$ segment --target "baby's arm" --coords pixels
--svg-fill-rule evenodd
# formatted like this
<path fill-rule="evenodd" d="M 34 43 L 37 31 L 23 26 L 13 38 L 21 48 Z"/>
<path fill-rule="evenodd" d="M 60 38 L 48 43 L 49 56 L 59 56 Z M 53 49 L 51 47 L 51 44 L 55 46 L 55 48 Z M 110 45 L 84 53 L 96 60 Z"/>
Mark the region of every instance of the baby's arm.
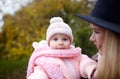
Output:
<path fill-rule="evenodd" d="M 32 72 L 31 75 L 27 78 L 30 79 L 49 79 L 46 73 L 38 67 L 35 67 L 34 70 L 33 74 Z"/>
<path fill-rule="evenodd" d="M 95 70 L 96 70 L 96 67 L 97 63 L 91 59 L 86 55 L 81 55 L 80 68 L 80 73 L 82 77 L 90 79 L 93 79 Z"/>

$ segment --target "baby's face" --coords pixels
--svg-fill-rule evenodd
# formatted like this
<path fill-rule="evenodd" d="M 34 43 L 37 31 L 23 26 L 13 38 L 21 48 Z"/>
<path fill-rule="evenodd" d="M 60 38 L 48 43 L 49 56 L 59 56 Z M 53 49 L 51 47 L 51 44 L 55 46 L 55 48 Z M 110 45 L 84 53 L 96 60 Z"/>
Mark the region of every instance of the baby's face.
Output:
<path fill-rule="evenodd" d="M 61 34 L 56 34 L 53 36 L 52 37 L 50 40 L 49 46 L 53 49 L 68 49 L 69 48 L 71 43 L 70 39 L 67 35 Z"/>

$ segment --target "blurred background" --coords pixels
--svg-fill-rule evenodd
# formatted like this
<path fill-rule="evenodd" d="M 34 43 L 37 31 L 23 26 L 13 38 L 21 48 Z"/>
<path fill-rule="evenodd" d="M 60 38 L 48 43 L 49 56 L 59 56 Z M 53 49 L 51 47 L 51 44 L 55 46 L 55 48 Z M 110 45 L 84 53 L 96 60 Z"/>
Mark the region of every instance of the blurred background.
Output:
<path fill-rule="evenodd" d="M 46 29 L 48 28 L 50 19 L 51 17 L 58 16 L 62 17 L 66 23 L 70 25 L 73 31 L 74 38 L 74 42 L 75 46 L 78 46 L 82 48 L 83 53 L 88 55 L 90 57 L 97 52 L 95 47 L 89 40 L 89 39 L 91 32 L 89 27 L 89 23 L 86 22 L 74 16 L 73 14 L 77 13 L 80 14 L 88 15 L 92 9 L 96 1 L 97 0 L 0 0 L 0 79 L 25 79 L 26 75 L 26 72 L 28 61 L 33 50 L 32 44 L 34 41 L 38 42 L 46 38 Z"/>

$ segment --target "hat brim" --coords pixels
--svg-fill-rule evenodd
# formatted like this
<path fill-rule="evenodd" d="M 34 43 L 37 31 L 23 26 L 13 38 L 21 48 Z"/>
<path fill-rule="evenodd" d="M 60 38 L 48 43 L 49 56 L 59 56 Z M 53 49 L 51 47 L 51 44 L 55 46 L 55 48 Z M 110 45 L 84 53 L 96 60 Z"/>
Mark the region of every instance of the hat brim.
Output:
<path fill-rule="evenodd" d="M 99 26 L 105 29 L 115 32 L 120 34 L 120 25 L 118 25 L 114 23 L 109 22 L 96 18 L 92 16 L 88 16 L 76 14 L 73 15 L 75 16 L 82 19 L 94 24 Z"/>

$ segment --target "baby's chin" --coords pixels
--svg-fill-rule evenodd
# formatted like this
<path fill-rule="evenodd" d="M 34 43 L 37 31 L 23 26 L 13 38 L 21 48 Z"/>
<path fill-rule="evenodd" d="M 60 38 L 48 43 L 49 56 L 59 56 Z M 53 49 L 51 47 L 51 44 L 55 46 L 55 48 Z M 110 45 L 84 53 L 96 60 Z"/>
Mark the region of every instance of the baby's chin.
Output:
<path fill-rule="evenodd" d="M 65 50 L 67 48 L 57 48 L 55 49 L 61 50 Z"/>
<path fill-rule="evenodd" d="M 59 50 L 63 50 L 71 48 L 69 47 L 62 47 L 58 48 L 55 49 Z"/>

